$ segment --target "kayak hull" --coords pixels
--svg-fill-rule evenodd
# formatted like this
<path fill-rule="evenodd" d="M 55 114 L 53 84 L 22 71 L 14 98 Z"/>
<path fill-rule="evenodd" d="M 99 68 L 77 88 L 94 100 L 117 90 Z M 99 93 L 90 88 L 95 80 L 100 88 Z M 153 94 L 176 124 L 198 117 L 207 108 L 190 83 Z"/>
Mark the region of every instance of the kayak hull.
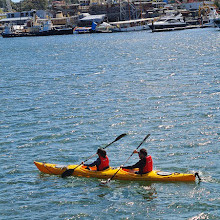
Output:
<path fill-rule="evenodd" d="M 141 181 L 153 181 L 172 182 L 176 181 L 181 182 L 191 182 L 195 181 L 195 175 L 193 174 L 175 173 L 163 172 L 156 170 L 154 170 L 146 174 L 140 175 L 141 174 L 136 174 L 137 169 L 130 170 L 126 169 L 122 169 L 115 175 L 114 179 L 122 180 Z M 91 170 L 86 169 L 86 166 L 82 166 L 76 167 L 79 165 L 70 165 L 66 166 L 55 164 L 45 163 L 33 161 L 39 170 L 43 173 L 56 175 L 60 175 L 65 171 L 68 169 L 73 169 L 77 167 L 74 171 L 72 175 L 75 176 L 79 176 L 83 177 L 92 178 L 106 179 L 110 178 L 115 174 L 118 169 L 119 168 L 111 168 L 111 167 L 103 171 L 97 171 L 93 169 L 95 168 L 91 168 Z"/>

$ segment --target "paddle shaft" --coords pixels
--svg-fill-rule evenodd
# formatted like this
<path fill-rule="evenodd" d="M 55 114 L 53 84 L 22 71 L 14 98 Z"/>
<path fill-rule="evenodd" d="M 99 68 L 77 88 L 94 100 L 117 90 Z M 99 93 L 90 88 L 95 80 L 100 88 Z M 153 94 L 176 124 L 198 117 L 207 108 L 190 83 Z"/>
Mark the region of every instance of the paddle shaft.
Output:
<path fill-rule="evenodd" d="M 120 165 L 120 167 L 110 179 L 108 179 L 108 181 L 105 182 L 110 182 L 116 175 L 124 165 L 125 164 L 127 163 L 129 159 L 133 156 L 134 152 L 134 150 L 132 153 L 125 162 L 121 167 Z M 137 151 L 138 149 L 146 140 L 150 135 L 151 134 L 148 134 L 136 149 Z"/>
<path fill-rule="evenodd" d="M 103 148 L 104 149 L 105 149 L 118 140 L 125 136 L 127 134 L 123 134 L 118 137 L 112 142 Z M 93 157 L 96 156 L 97 153 L 94 154 L 82 162 L 85 163 L 86 162 Z M 74 168 L 75 169 L 71 169 L 69 170 L 73 170 L 73 171 L 80 166 L 82 165 L 80 163 L 79 165 Z"/>
<path fill-rule="evenodd" d="M 72 175 L 72 174 L 77 167 L 78 169 L 79 165 L 80 167 L 82 163 L 78 165 L 73 169 L 68 169 L 62 173 L 62 178 L 64 178 L 64 177 Z M 105 149 L 115 142 L 122 138 L 123 137 L 127 135 L 127 134 L 124 133 L 119 136 L 113 141 L 109 144 L 102 149 Z M 94 154 L 82 162 L 84 163 L 96 155 L 96 153 Z"/>

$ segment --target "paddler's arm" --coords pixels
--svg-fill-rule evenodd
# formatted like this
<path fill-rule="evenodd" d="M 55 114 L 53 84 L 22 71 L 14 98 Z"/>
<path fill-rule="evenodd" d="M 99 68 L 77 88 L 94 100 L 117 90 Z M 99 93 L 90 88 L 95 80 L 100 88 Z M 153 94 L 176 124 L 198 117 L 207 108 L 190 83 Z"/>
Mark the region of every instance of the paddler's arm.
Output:
<path fill-rule="evenodd" d="M 139 160 L 137 163 L 131 166 L 126 166 L 122 168 L 129 169 L 140 168 L 144 167 L 144 161 L 143 160 Z"/>
<path fill-rule="evenodd" d="M 121 166 L 121 169 L 122 167 L 126 169 L 129 169 L 140 168 L 144 167 L 144 161 L 140 160 L 138 162 L 132 166 L 125 166 L 127 167 Z M 133 152 L 134 154 L 139 152 L 137 150 L 136 148 Z"/>
<path fill-rule="evenodd" d="M 101 162 L 100 158 L 97 158 L 97 160 L 90 164 L 84 164 L 84 166 L 93 167 L 93 166 L 97 166 L 98 167 L 101 163 Z"/>

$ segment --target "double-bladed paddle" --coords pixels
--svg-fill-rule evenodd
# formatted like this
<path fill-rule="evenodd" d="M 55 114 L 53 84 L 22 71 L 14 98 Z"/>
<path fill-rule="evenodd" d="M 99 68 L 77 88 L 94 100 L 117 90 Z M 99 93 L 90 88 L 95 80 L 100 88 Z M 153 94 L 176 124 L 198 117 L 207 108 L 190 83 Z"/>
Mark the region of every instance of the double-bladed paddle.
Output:
<path fill-rule="evenodd" d="M 106 181 L 101 183 L 101 185 L 104 185 L 110 182 L 116 175 L 124 165 L 125 164 L 127 163 L 130 158 L 131 158 L 134 153 L 134 150 L 132 153 L 128 158 L 123 165 L 120 166 L 118 170 L 117 170 L 113 176 Z M 140 144 L 136 149 L 137 150 L 146 140 L 150 135 L 149 133 L 143 140 Z"/>
<path fill-rule="evenodd" d="M 74 170 L 80 166 L 81 166 L 82 163 L 80 164 L 73 169 L 68 169 L 61 174 L 62 178 L 64 178 L 68 176 L 71 176 L 73 174 Z M 123 137 L 127 135 L 128 134 L 124 133 L 119 136 L 112 142 L 103 148 L 104 149 L 105 149 L 115 142 L 122 138 Z M 84 163 L 96 155 L 96 153 L 94 154 L 88 158 L 84 161 L 82 162 Z"/>

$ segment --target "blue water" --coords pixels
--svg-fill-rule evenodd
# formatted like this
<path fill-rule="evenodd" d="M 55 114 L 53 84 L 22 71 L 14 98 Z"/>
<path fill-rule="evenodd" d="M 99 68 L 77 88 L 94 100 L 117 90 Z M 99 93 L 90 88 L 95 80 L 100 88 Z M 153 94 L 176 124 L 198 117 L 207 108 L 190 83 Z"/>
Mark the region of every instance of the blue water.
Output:
<path fill-rule="evenodd" d="M 0 219 L 149 219 L 220 219 L 220 171 L 219 167 L 220 111 L 220 31 L 210 28 L 161 33 L 142 32 L 21 38 L 6 39 L 0 38 L 0 187 Z M 41 174 L 33 164 L 33 160 L 62 164 L 77 164 L 96 152 L 98 147 L 104 147 L 125 131 L 129 135 L 110 146 L 107 150 L 111 165 L 115 167 L 122 164 L 148 133 L 152 135 L 143 145 L 153 157 L 155 169 L 174 172 L 198 172 L 202 178 L 202 183 L 167 183 L 120 181 L 115 180 L 107 187 L 99 186 L 100 180 L 74 177 L 63 179 L 58 176 Z M 135 154 L 126 165 L 133 164 L 139 159 Z"/>

